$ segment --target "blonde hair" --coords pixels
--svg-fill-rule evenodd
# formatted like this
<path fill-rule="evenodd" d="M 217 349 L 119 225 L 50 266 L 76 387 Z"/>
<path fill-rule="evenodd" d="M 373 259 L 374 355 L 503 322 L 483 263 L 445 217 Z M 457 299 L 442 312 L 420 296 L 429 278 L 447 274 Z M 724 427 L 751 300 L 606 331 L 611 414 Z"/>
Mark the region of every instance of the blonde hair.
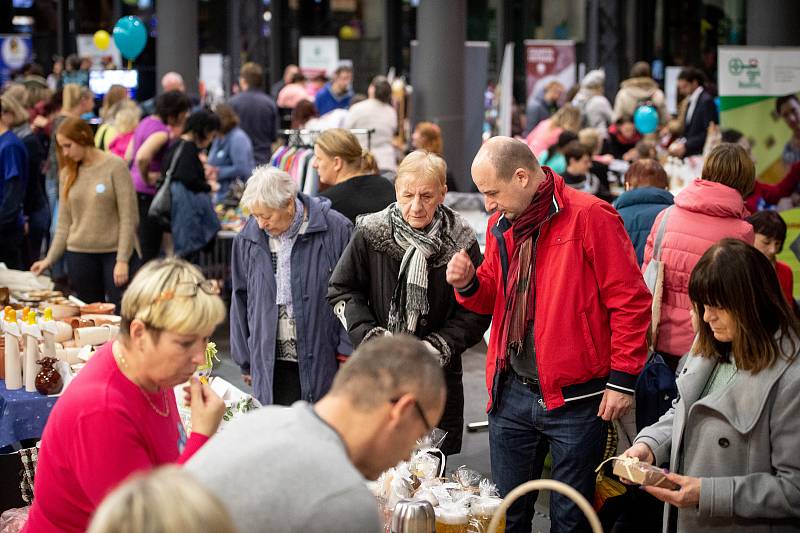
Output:
<path fill-rule="evenodd" d="M 195 531 L 207 531 L 217 533 L 236 533 L 236 529 L 230 515 L 220 500 L 201 485 L 184 469 L 171 465 L 145 473 L 134 475 L 108 495 L 97 509 L 87 531 L 91 533 L 173 533 Z"/>
<path fill-rule="evenodd" d="M 26 86 L 20 83 L 16 83 L 12 82 L 7 85 L 5 91 L 1 94 L 4 96 L 9 96 L 13 98 L 24 105 L 29 99 L 29 92 L 30 92 Z"/>
<path fill-rule="evenodd" d="M 398 166 L 395 185 L 405 178 L 420 178 L 436 182 L 444 188 L 446 185 L 446 177 L 447 167 L 446 163 L 442 157 L 434 153 L 422 150 L 415 150 L 406 156 Z"/>
<path fill-rule="evenodd" d="M 578 108 L 570 104 L 565 104 L 554 113 L 551 124 L 562 128 L 569 131 L 576 132 L 579 130 L 581 121 L 581 113 Z"/>
<path fill-rule="evenodd" d="M 0 98 L 2 102 L 2 107 L 3 113 L 11 113 L 13 117 L 12 127 L 15 128 L 29 121 L 29 114 L 22 103 L 15 98 L 7 94 L 3 94 Z"/>
<path fill-rule="evenodd" d="M 133 279 L 125 292 L 122 300 L 121 323 L 121 332 L 125 338 L 129 336 L 131 321 L 138 319 L 156 331 L 168 331 L 180 334 L 193 334 L 214 329 L 226 318 L 226 306 L 218 295 L 207 294 L 198 286 L 194 296 L 175 295 L 169 298 L 161 298 L 170 293 L 174 294 L 180 283 L 191 283 L 198 284 L 206 280 L 197 267 L 180 258 L 168 258 L 160 260 L 153 260 L 142 267 Z"/>
<path fill-rule="evenodd" d="M 578 133 L 578 139 L 580 143 L 590 149 L 592 154 L 598 153 L 601 147 L 601 139 L 598 131 L 594 128 L 583 128 Z"/>
<path fill-rule="evenodd" d="M 113 119 L 115 110 L 120 108 L 114 107 L 128 99 L 128 91 L 123 85 L 114 84 L 109 89 L 103 98 L 102 106 L 99 112 L 100 117 L 105 121 L 109 121 Z"/>
<path fill-rule="evenodd" d="M 374 172 L 377 168 L 377 164 L 373 155 L 370 151 L 363 149 L 357 138 L 352 133 L 347 130 L 339 128 L 333 128 L 325 131 L 317 137 L 315 144 L 328 156 L 332 158 L 337 157 L 341 158 L 348 167 L 359 171 Z"/>
<path fill-rule="evenodd" d="M 141 110 L 137 104 L 130 100 L 129 100 L 116 104 L 116 109 L 113 113 L 113 124 L 118 134 L 123 134 L 134 130 L 139 123 L 141 115 Z"/>
<path fill-rule="evenodd" d="M 752 159 L 744 149 L 739 144 L 731 143 L 722 143 L 712 150 L 705 160 L 700 179 L 720 183 L 737 190 L 744 199 L 751 194 L 755 186 L 755 167 Z"/>
<path fill-rule="evenodd" d="M 74 83 L 68 83 L 64 85 L 62 95 L 62 109 L 67 112 L 69 112 L 77 108 L 81 98 L 81 85 Z"/>

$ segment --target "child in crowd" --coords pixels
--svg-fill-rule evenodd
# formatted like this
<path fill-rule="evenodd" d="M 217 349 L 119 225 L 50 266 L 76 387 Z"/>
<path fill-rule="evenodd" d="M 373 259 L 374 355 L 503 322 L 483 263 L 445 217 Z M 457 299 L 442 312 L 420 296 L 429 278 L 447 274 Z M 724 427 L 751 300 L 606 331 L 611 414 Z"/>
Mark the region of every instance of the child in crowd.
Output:
<path fill-rule="evenodd" d="M 769 210 L 770 211 L 759 211 L 747 219 L 753 226 L 755 234 L 754 246 L 768 258 L 775 268 L 784 295 L 792 308 L 796 310 L 796 305 L 793 296 L 793 273 L 790 267 L 784 262 L 777 260 L 777 255 L 782 251 L 787 232 L 787 226 L 785 222 L 777 212 Z"/>

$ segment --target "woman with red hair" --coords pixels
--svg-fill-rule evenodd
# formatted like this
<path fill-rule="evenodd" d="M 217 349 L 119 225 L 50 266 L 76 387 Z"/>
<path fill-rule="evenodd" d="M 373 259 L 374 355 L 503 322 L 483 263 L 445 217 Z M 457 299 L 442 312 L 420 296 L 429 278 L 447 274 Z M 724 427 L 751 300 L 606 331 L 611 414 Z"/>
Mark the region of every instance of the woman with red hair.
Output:
<path fill-rule="evenodd" d="M 79 118 L 70 117 L 65 119 L 56 132 L 57 150 L 60 172 L 59 212 L 55 236 L 46 258 L 31 265 L 31 272 L 38 274 L 52 265 L 66 252 L 69 284 L 79 298 L 88 302 L 108 300 L 119 307 L 123 287 L 128 283 L 130 262 L 136 240 L 135 236 L 138 219 L 136 198 L 130 173 L 123 159 L 95 148 L 92 130 L 88 124 Z"/>

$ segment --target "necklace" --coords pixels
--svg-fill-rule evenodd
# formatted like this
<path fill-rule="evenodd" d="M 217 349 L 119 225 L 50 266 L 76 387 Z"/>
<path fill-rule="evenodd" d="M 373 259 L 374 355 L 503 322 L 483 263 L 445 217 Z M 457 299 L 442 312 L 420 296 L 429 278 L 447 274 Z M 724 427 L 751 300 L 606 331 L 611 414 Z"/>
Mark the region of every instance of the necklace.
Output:
<path fill-rule="evenodd" d="M 131 380 L 156 414 L 162 417 L 168 417 L 170 413 L 169 402 L 163 389 L 161 391 L 161 396 L 163 400 L 164 409 L 159 409 L 151 399 L 148 393 L 141 388 L 136 382 L 131 379 Z M 118 351 L 116 343 L 112 343 L 112 353 L 117 361 L 126 369 L 129 367 L 123 353 Z"/>

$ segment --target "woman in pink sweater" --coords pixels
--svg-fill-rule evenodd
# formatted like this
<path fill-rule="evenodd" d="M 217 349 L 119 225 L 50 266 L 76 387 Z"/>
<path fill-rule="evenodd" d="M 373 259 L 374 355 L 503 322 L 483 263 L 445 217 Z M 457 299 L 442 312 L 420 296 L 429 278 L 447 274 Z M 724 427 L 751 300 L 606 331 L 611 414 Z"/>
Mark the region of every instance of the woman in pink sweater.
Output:
<path fill-rule="evenodd" d="M 189 380 L 198 366 L 205 363 L 206 344 L 215 327 L 225 319 L 226 310 L 215 285 L 205 280 L 195 267 L 180 259 L 154 260 L 140 270 L 126 291 L 122 303 L 120 338 L 100 348 L 60 397 L 49 418 L 42 437 L 35 480 L 35 498 L 24 533 L 83 532 L 105 495 L 134 472 L 145 471 L 166 463 L 184 463 L 215 433 L 225 409 L 225 403 L 206 385 L 192 378 L 191 392 L 192 432 L 187 436 L 178 413 L 173 387 Z"/>
<path fill-rule="evenodd" d="M 705 162 L 700 179 L 694 181 L 675 197 L 675 207 L 661 212 L 655 220 L 647 241 L 642 268 L 644 272 L 652 258 L 654 241 L 663 217 L 669 213 L 662 243 L 661 259 L 664 264 L 664 278 L 661 313 L 655 350 L 674 368 L 679 358 L 690 350 L 695 334 L 691 324 L 690 312 L 691 304 L 688 293 L 689 278 L 694 267 L 706 250 L 723 238 L 736 238 L 752 245 L 754 241 L 753 226 L 744 219 L 749 214 L 742 200 L 753 191 L 755 180 L 755 168 L 752 160 L 740 145 L 729 143 L 722 143 L 710 153 Z"/>

